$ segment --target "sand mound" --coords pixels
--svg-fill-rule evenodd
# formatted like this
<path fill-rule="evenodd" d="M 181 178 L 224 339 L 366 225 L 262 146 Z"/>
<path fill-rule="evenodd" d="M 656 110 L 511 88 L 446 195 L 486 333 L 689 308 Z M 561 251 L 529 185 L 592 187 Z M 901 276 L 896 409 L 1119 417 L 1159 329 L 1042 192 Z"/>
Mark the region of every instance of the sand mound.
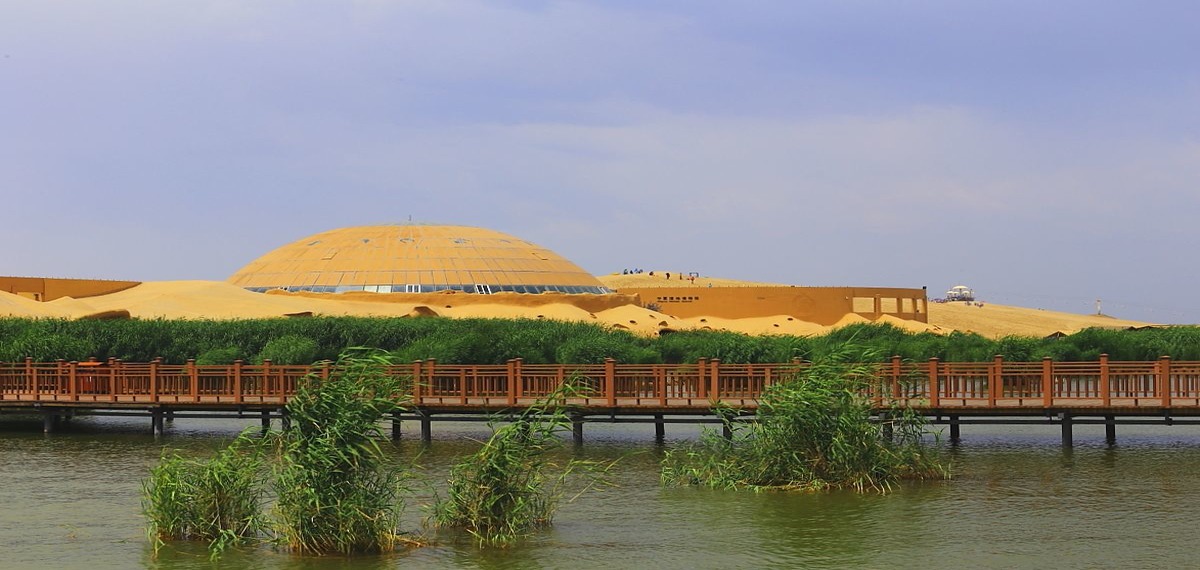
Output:
<path fill-rule="evenodd" d="M 877 324 L 888 324 L 906 331 L 918 333 L 925 332 L 940 332 L 938 327 L 921 322 L 903 319 L 890 315 L 883 315 L 874 321 Z"/>
<path fill-rule="evenodd" d="M 1150 323 L 1117 319 L 1098 315 L 1084 315 L 989 304 L 980 307 L 963 303 L 929 303 L 929 323 L 944 331 L 974 332 L 986 337 L 995 338 L 1011 335 L 1042 337 L 1058 332 L 1070 334 L 1089 327 L 1101 327 L 1122 328 L 1146 326 Z"/>
<path fill-rule="evenodd" d="M 258 294 L 221 282 L 199 281 L 175 281 L 171 282 L 149 282 L 112 294 L 88 298 L 88 304 L 96 311 L 127 310 L 131 316 L 139 318 L 181 318 L 185 319 L 206 318 L 270 318 L 314 310 L 311 302 L 295 299 L 279 298 Z"/>
<path fill-rule="evenodd" d="M 0 290 L 0 316 L 26 318 L 70 318 L 72 315 L 71 311 L 63 309 L 61 306 L 37 301 Z"/>
<path fill-rule="evenodd" d="M 588 311 L 566 303 L 561 302 L 532 307 L 515 306 L 504 304 L 468 304 L 443 310 L 444 315 L 456 318 L 522 318 L 545 319 L 568 321 L 591 321 L 592 317 Z"/>
<path fill-rule="evenodd" d="M 828 327 L 830 330 L 848 326 L 853 324 L 870 323 L 870 320 L 855 313 L 848 313 L 836 322 Z"/>
<path fill-rule="evenodd" d="M 678 318 L 644 308 L 637 305 L 627 305 L 602 311 L 596 314 L 598 320 L 614 325 L 618 324 L 623 328 L 643 334 L 651 335 L 656 334 L 663 328 L 678 326 L 682 321 Z"/>
<path fill-rule="evenodd" d="M 682 319 L 637 306 L 635 295 L 526 295 L 502 293 L 492 295 L 446 294 L 389 295 L 367 293 L 343 295 L 253 293 L 224 282 L 196 281 L 146 282 L 116 293 L 79 299 L 63 298 L 45 303 L 0 291 L 0 316 L 31 318 L 126 318 L 221 319 L 341 316 L 482 318 L 526 318 L 599 323 L 645 335 L 696 329 L 725 330 L 749 334 L 817 335 L 852 324 L 871 322 L 862 316 L 850 313 L 828 328 L 785 315 L 740 319 L 701 317 Z M 1057 332 L 1071 333 L 1092 326 L 1122 328 L 1148 325 L 1141 322 L 988 304 L 982 307 L 959 303 L 929 304 L 929 324 L 885 316 L 876 320 L 914 332 L 931 331 L 945 333 L 954 330 L 974 332 L 992 338 L 1008 335 L 1044 336 Z M 619 276 L 627 282 L 654 279 L 644 274 Z M 672 280 L 672 286 L 688 282 Z"/>
<path fill-rule="evenodd" d="M 716 330 L 722 330 L 752 335 L 779 335 L 808 336 L 824 334 L 829 329 L 816 323 L 801 320 L 785 315 L 776 316 L 734 319 L 707 316 L 682 319 L 682 323 L 686 328 Z"/>
<path fill-rule="evenodd" d="M 407 315 L 409 317 L 435 317 L 440 316 L 438 312 L 426 306 L 422 305 L 413 308 Z"/>

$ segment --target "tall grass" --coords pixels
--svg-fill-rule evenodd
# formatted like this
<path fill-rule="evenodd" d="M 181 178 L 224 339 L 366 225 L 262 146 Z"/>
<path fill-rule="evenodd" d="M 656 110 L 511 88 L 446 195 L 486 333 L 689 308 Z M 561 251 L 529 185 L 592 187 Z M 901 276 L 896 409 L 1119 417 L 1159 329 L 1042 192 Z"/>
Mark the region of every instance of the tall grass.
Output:
<path fill-rule="evenodd" d="M 292 424 L 283 435 L 283 449 L 275 487 L 278 498 L 275 528 L 283 545 L 294 551 L 307 554 L 353 554 L 391 551 L 398 545 L 404 471 L 387 461 L 378 443 L 382 436 L 378 425 L 385 415 L 396 410 L 403 395 L 410 393 L 400 380 L 385 374 L 385 368 L 392 360 L 377 352 L 359 353 L 338 359 L 342 372 L 336 379 L 325 381 L 313 376 L 303 382 L 287 407 Z"/>
<path fill-rule="evenodd" d="M 168 540 L 207 540 L 215 557 L 230 546 L 245 544 L 259 538 L 265 526 L 262 507 L 266 474 L 264 466 L 264 443 L 244 433 L 207 460 L 186 459 L 175 453 L 165 453 L 159 464 L 152 468 L 150 476 L 143 484 L 143 510 L 149 521 L 148 534 L 156 551 Z"/>
<path fill-rule="evenodd" d="M 581 391 L 572 382 L 568 382 L 536 405 L 526 409 L 508 423 L 495 429 L 492 435 L 477 452 L 467 457 L 452 468 L 447 494 L 434 503 L 430 519 L 434 527 L 460 529 L 471 534 L 480 546 L 504 547 L 510 545 L 539 528 L 549 525 L 571 475 L 580 472 L 586 473 L 589 481 L 585 489 L 601 481 L 599 475 L 607 468 L 594 463 L 572 460 L 561 463 L 555 461 L 551 452 L 563 445 L 558 433 L 570 428 L 570 420 L 563 402 Z"/>
<path fill-rule="evenodd" d="M 833 487 L 886 492 L 900 479 L 948 478 L 949 468 L 926 443 L 927 425 L 924 418 L 901 409 L 892 410 L 885 424 L 873 422 L 870 402 L 861 395 L 871 374 L 869 367 L 848 362 L 872 358 L 845 347 L 808 367 L 794 378 L 770 387 L 761 398 L 756 421 L 731 425 L 733 437 L 728 439 L 708 430 L 697 443 L 669 451 L 663 461 L 662 478 L 665 483 L 735 489 L 825 490 Z"/>

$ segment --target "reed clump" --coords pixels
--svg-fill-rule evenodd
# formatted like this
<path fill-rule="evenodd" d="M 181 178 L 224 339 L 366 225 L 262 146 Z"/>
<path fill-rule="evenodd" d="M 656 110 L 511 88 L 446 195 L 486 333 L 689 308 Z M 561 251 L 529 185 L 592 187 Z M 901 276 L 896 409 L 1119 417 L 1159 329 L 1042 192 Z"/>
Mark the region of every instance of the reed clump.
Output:
<path fill-rule="evenodd" d="M 813 363 L 793 378 L 768 388 L 761 399 L 756 421 L 731 423 L 732 437 L 728 438 L 708 430 L 697 443 L 668 452 L 663 461 L 662 478 L 665 484 L 694 485 L 732 489 L 817 491 L 835 488 L 885 492 L 902 479 L 949 478 L 949 468 L 927 442 L 928 424 L 923 417 L 903 409 L 892 409 L 883 421 L 873 421 L 871 403 L 864 395 L 872 372 L 869 366 L 849 362 L 869 362 L 872 357 L 845 347 L 828 358 Z"/>
<path fill-rule="evenodd" d="M 339 360 L 341 374 L 335 379 L 323 381 L 316 377 L 308 377 L 286 407 L 293 423 L 283 435 L 282 450 L 275 487 L 278 499 L 275 527 L 283 544 L 293 551 L 308 554 L 358 554 L 392 551 L 399 542 L 399 520 L 402 507 L 404 470 L 388 462 L 378 442 L 382 437 L 378 425 L 385 415 L 394 411 L 410 391 L 401 380 L 384 373 L 389 359 L 377 352 Z"/>
<path fill-rule="evenodd" d="M 338 360 L 335 378 L 323 379 L 313 373 L 304 379 L 286 408 L 292 423 L 286 431 L 255 439 L 244 433 L 209 460 L 183 459 L 177 452 L 165 453 L 143 485 L 143 503 L 148 522 L 148 532 L 157 552 L 166 540 L 206 540 L 214 558 L 229 547 L 258 541 L 273 542 L 297 553 L 350 555 L 391 551 L 404 541 L 398 531 L 403 500 L 405 470 L 387 459 L 380 445 L 379 421 L 405 403 L 411 391 L 407 379 L 394 377 L 385 372 L 392 360 L 379 351 L 349 351 Z M 276 503 L 271 516 L 264 515 L 262 503 L 268 489 L 274 488 Z"/>
<path fill-rule="evenodd" d="M 211 552 L 216 556 L 230 546 L 242 545 L 258 540 L 267 526 L 262 507 L 267 470 L 264 464 L 264 443 L 244 433 L 207 460 L 186 459 L 175 453 L 164 453 L 160 463 L 151 470 L 151 475 L 143 484 L 143 510 L 149 521 L 148 534 L 156 551 L 168 540 L 194 540 L 207 541 Z"/>
<path fill-rule="evenodd" d="M 565 462 L 556 461 L 552 452 L 563 445 L 558 433 L 569 429 L 571 420 L 565 403 L 568 398 L 581 394 L 583 389 L 570 381 L 502 426 L 493 428 L 493 434 L 477 452 L 467 457 L 452 468 L 446 496 L 438 498 L 432 507 L 430 521 L 435 528 L 463 529 L 474 537 L 480 547 L 507 547 L 538 529 L 549 525 L 569 479 L 573 474 L 583 474 L 587 481 L 579 493 L 603 482 L 603 473 L 612 465 L 572 459 Z"/>

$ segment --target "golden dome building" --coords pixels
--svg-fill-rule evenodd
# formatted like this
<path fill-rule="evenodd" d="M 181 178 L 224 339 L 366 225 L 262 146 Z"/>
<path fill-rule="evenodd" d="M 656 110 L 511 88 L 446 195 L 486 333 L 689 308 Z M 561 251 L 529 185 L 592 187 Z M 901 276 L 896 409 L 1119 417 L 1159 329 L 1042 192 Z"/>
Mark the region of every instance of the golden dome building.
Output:
<path fill-rule="evenodd" d="M 315 234 L 275 249 L 246 265 L 227 279 L 230 283 L 258 293 L 277 289 L 326 293 L 361 291 L 381 293 L 424 293 L 444 291 L 485 294 L 503 292 L 530 293 L 607 294 L 612 292 L 593 276 L 575 264 L 546 248 L 507 234 L 477 227 L 442 225 L 397 224 L 342 228 Z"/>

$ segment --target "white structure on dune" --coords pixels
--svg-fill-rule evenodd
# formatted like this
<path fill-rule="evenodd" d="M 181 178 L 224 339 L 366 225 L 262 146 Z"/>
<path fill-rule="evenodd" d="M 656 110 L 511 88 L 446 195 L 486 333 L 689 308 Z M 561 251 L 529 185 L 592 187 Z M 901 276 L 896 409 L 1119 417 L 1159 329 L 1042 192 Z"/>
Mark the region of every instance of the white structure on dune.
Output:
<path fill-rule="evenodd" d="M 945 297 L 946 301 L 974 301 L 975 298 L 973 290 L 964 285 L 957 285 L 948 290 Z"/>

